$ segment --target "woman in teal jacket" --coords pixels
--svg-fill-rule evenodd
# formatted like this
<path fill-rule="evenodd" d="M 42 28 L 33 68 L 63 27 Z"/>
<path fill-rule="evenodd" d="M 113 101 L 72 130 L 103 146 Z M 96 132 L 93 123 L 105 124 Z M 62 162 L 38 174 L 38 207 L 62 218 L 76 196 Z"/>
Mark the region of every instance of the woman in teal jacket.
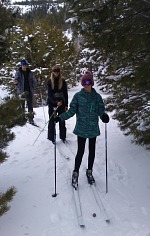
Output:
<path fill-rule="evenodd" d="M 87 137 L 89 140 L 89 149 L 88 164 L 88 168 L 86 172 L 87 178 L 89 183 L 92 184 L 95 182 L 92 172 L 95 156 L 95 151 L 96 137 L 100 134 L 99 123 L 99 116 L 105 124 L 109 122 L 109 116 L 105 113 L 105 109 L 103 101 L 101 96 L 95 90 L 92 86 L 94 85 L 93 76 L 91 72 L 87 71 L 81 78 L 81 83 L 83 87 L 80 91 L 75 94 L 70 104 L 70 107 L 68 111 L 61 114 L 60 116 L 56 118 L 56 122 L 60 120 L 63 121 L 68 119 L 76 114 L 76 124 L 73 133 L 77 135 L 78 148 L 75 160 L 75 166 L 73 171 L 72 180 L 72 186 L 77 189 L 78 183 L 79 169 L 82 161 L 83 153 L 84 155 L 85 144 Z"/>

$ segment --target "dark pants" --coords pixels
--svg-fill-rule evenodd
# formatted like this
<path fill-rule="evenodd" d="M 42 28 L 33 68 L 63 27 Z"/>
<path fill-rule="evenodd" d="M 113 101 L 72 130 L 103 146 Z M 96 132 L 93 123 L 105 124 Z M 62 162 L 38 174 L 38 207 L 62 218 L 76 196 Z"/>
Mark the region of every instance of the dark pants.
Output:
<path fill-rule="evenodd" d="M 78 146 L 77 154 L 75 160 L 75 166 L 74 170 L 77 172 L 79 172 L 80 164 L 81 166 L 82 159 L 84 152 L 85 148 L 86 138 L 83 138 L 78 136 L 77 138 Z M 89 138 L 89 148 L 88 165 L 88 169 L 91 170 L 92 170 L 94 162 L 95 156 L 95 149 L 96 141 L 96 137 L 92 138 Z"/>
<path fill-rule="evenodd" d="M 33 112 L 33 97 L 30 93 L 27 98 L 27 102 L 28 112 Z M 22 107 L 25 111 L 25 101 L 22 101 Z"/>
<path fill-rule="evenodd" d="M 50 117 L 52 116 L 50 115 L 52 115 L 54 111 L 53 108 L 54 110 L 53 106 L 49 105 L 49 118 L 51 117 L 51 119 L 49 120 L 48 129 L 48 138 L 50 141 L 54 141 L 55 140 L 54 135 L 55 137 L 55 129 L 54 116 Z M 64 140 L 65 138 L 66 140 L 66 132 L 65 121 L 60 121 L 59 124 L 59 135 L 60 139 Z M 60 106 L 57 110 L 57 115 L 59 115 L 63 113 L 64 111 L 65 113 L 65 106 Z"/>

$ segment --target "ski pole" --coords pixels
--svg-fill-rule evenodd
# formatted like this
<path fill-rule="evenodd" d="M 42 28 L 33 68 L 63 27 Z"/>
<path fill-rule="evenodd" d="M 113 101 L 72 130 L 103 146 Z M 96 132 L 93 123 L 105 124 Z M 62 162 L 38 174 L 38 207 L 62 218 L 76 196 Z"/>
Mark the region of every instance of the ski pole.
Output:
<path fill-rule="evenodd" d="M 107 167 L 107 125 L 105 122 L 105 153 L 106 157 L 105 155 L 106 161 L 106 193 L 108 193 L 108 180 Z"/>
<path fill-rule="evenodd" d="M 57 112 L 55 111 L 54 111 L 47 122 L 46 123 L 42 130 L 41 130 L 39 134 L 35 140 L 33 144 L 34 145 L 38 139 L 41 134 L 44 130 L 46 126 L 51 119 L 54 114 L 54 112 Z M 57 111 L 58 107 L 58 105 L 56 108 Z"/>
<path fill-rule="evenodd" d="M 40 85 L 39 87 L 41 99 L 43 110 L 43 111 L 45 122 L 46 125 L 46 119 L 44 107 L 42 94 L 41 87 Z"/>
<path fill-rule="evenodd" d="M 56 197 L 57 196 L 56 189 L 56 176 L 57 178 L 56 171 L 56 121 L 54 121 L 54 164 L 55 168 L 54 183 L 54 195 L 53 193 L 52 197 Z M 54 108 L 54 119 L 56 116 L 56 110 L 58 109 Z"/>

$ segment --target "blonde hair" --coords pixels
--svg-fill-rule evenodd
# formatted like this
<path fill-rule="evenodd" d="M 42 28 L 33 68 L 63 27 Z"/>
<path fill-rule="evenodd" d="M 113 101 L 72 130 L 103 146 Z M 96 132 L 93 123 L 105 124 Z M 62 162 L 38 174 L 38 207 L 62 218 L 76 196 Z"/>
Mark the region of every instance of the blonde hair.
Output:
<path fill-rule="evenodd" d="M 58 79 L 59 77 L 58 86 L 59 91 L 62 87 L 63 85 L 63 80 L 60 72 L 59 71 L 59 75 Z M 52 71 L 50 78 L 52 91 L 54 88 L 54 83 L 55 77 L 54 79 L 54 74 Z"/>

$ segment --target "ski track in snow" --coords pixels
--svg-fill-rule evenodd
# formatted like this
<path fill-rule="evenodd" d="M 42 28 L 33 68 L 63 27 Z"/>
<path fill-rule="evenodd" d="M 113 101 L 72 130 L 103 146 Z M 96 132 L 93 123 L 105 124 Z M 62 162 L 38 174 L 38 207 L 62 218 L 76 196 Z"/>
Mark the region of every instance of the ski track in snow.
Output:
<path fill-rule="evenodd" d="M 79 186 L 85 229 L 78 226 L 73 197 L 70 174 L 73 169 L 77 146 L 76 137 L 72 132 L 74 127 L 75 117 L 73 117 L 71 122 L 67 121 L 67 143 L 64 144 L 59 140 L 57 124 L 57 142 L 56 146 L 57 150 L 57 197 L 53 199 L 54 187 L 54 146 L 47 138 L 47 125 L 33 146 L 33 144 L 40 132 L 38 128 L 27 124 L 23 127 L 17 127 L 13 129 L 16 135 L 16 139 L 7 147 L 6 151 L 10 156 L 6 162 L 1 165 L 0 180 L 1 191 L 5 191 L 8 187 L 13 186 L 18 190 L 13 200 L 10 204 L 11 208 L 0 220 L 0 236 L 21 236 L 25 235 L 34 236 L 77 236 L 150 236 L 150 208 L 149 204 L 150 200 L 150 184 L 146 187 L 142 185 L 141 190 L 144 194 L 142 202 L 142 192 L 139 191 L 137 182 L 142 183 L 141 172 L 138 180 L 133 179 L 134 173 L 138 172 L 139 165 L 143 165 L 138 154 L 130 143 L 128 138 L 124 137 L 118 129 L 115 121 L 111 121 L 108 125 L 108 194 L 105 193 L 105 148 L 104 125 L 100 123 L 102 135 L 97 138 L 95 162 L 93 172 L 96 182 L 96 189 L 105 208 L 107 213 L 111 220 L 110 224 L 106 223 L 102 215 L 100 208 L 95 200 L 89 185 L 88 185 L 85 173 L 87 167 L 88 147 L 87 143 L 80 171 L 79 180 Z M 37 108 L 37 114 L 34 121 L 41 126 L 41 130 L 44 126 L 43 108 Z M 124 154 L 128 145 L 131 151 L 127 153 L 127 161 Z M 146 155 L 145 156 L 147 163 L 147 168 L 149 168 L 150 164 Z M 143 148 L 134 146 L 142 152 Z M 131 160 L 131 167 L 126 162 Z M 143 177 L 146 181 L 147 176 L 143 173 Z M 133 167 L 137 160 L 139 160 L 138 164 Z M 118 135 L 121 139 L 115 139 Z M 96 217 L 93 217 L 93 213 L 96 213 Z M 139 196 L 135 195 L 139 192 Z M 147 199 L 146 194 L 149 196 Z"/>
<path fill-rule="evenodd" d="M 116 188 L 112 187 L 112 191 L 114 195 L 115 202 L 120 203 L 120 205 L 119 209 L 122 209 L 121 212 L 117 212 L 113 206 L 114 201 L 112 201 L 112 206 L 111 203 L 111 198 L 110 200 L 106 197 L 110 195 L 104 195 L 104 190 L 102 190 L 101 186 L 98 186 L 97 188 L 101 194 L 101 197 L 105 203 L 105 207 L 106 205 L 110 216 L 112 215 L 112 223 L 116 223 L 117 227 L 117 229 L 114 235 L 144 235 L 142 234 L 147 235 L 149 234 L 149 229 L 147 230 L 144 226 L 145 219 L 144 221 L 143 219 L 142 226 L 134 221 L 134 218 L 137 214 L 142 216 L 140 217 L 142 218 L 146 216 L 147 217 L 149 213 L 148 212 L 145 208 L 140 208 L 136 202 L 135 203 L 135 199 L 130 196 L 130 192 L 129 192 L 127 197 Z M 128 184 L 128 177 L 127 172 L 125 168 L 110 160 L 109 165 L 109 171 L 111 176 L 115 182 L 118 181 L 122 184 L 122 188 Z M 71 149 L 71 143 L 70 140 L 68 145 L 68 143 L 66 144 L 71 153 L 75 156 L 73 152 L 74 148 L 72 147 Z M 125 212 L 129 217 L 129 219 L 123 216 Z M 86 195 L 85 193 L 85 189 L 84 188 L 84 193 L 86 197 L 89 195 L 89 191 Z M 104 162 L 102 162 L 101 165 L 104 170 Z M 107 231 L 102 234 L 105 235 L 108 233 Z M 67 154 L 68 152 L 65 147 L 64 153 L 66 150 Z M 86 150 L 85 152 L 86 156 L 88 156 Z M 87 204 L 88 200 L 87 200 L 85 205 L 86 205 L 87 208 Z M 130 198 L 130 202 L 126 199 Z M 133 221 L 131 221 L 131 220 L 133 216 Z M 112 236 L 112 234 L 111 229 L 110 232 Z M 73 141 L 73 146 L 75 145 Z M 84 173 L 86 169 L 85 167 L 84 171 Z M 79 180 L 80 182 L 80 178 L 79 176 Z M 83 191 L 83 187 L 82 185 L 82 189 Z M 85 202 L 84 200 L 83 198 L 83 202 Z M 120 228 L 122 229 L 120 232 Z"/>
<path fill-rule="evenodd" d="M 122 213 L 117 214 L 113 208 L 108 204 L 109 200 L 109 197 L 107 200 L 105 199 L 104 190 L 100 191 L 101 187 L 97 187 L 97 188 L 101 195 L 101 197 L 105 203 L 105 206 L 107 206 L 107 209 L 111 218 L 111 224 L 115 224 L 116 222 L 116 232 L 114 232 L 114 235 L 136 235 L 137 233 L 137 228 L 139 232 L 141 231 L 141 226 L 139 230 L 138 225 L 134 222 L 130 222 L 130 219 L 122 219 L 123 215 L 120 214 Z M 97 211 L 97 206 L 94 207 L 95 203 L 93 197 L 89 192 L 89 190 L 87 186 L 86 180 L 84 180 L 82 175 L 82 180 L 80 177 L 79 180 L 80 182 L 80 178 L 83 185 L 80 189 L 81 195 L 81 200 L 83 208 L 83 216 L 85 220 L 86 218 L 86 236 L 88 231 L 91 229 L 90 225 L 92 216 L 92 212 L 95 212 L 95 208 Z M 100 209 L 97 215 L 94 227 L 94 231 L 90 232 L 90 234 L 95 235 L 104 235 L 111 234 L 112 236 L 112 229 L 111 225 L 107 226 L 103 219 L 101 219 L 101 214 Z M 67 165 L 68 167 L 68 164 L 70 169 L 69 161 L 73 160 L 74 163 L 74 157 L 73 153 L 74 147 L 71 148 L 71 143 L 70 141 L 65 144 L 59 142 L 57 147 L 60 153 L 63 160 L 67 161 Z M 125 196 L 122 196 L 118 190 L 114 189 L 116 195 L 114 200 L 118 202 L 122 205 L 120 206 L 124 211 L 128 212 L 130 216 L 130 210 L 134 210 L 134 205 L 135 205 L 134 200 L 130 207 L 130 203 L 126 200 Z M 124 169 L 119 166 L 115 165 L 117 170 L 116 176 L 122 176 L 118 178 L 122 183 L 122 179 L 126 180 L 126 173 Z M 69 157 L 70 155 L 70 160 L 65 159 L 65 156 Z M 101 223 L 103 227 L 99 226 L 100 222 Z M 84 208 L 86 209 L 85 214 L 84 212 Z M 127 228 L 129 228 L 129 234 L 128 232 Z M 73 142 L 73 146 L 76 145 Z M 114 167 L 115 166 L 110 167 L 113 169 Z M 79 182 L 79 188 L 80 187 L 81 187 L 80 184 Z M 137 206 L 135 206 L 135 210 L 136 208 L 137 210 Z M 123 183 L 126 182 L 127 181 L 123 181 Z M 92 220 L 92 224 L 93 226 L 93 222 Z M 122 229 L 120 232 L 120 228 Z M 143 230 L 142 228 L 142 232 L 143 234 Z M 117 199 L 118 196 L 118 201 Z M 88 212 L 87 210 L 88 207 Z M 135 214 L 136 216 L 136 211 Z M 84 178 L 85 179 L 85 175 Z"/>

